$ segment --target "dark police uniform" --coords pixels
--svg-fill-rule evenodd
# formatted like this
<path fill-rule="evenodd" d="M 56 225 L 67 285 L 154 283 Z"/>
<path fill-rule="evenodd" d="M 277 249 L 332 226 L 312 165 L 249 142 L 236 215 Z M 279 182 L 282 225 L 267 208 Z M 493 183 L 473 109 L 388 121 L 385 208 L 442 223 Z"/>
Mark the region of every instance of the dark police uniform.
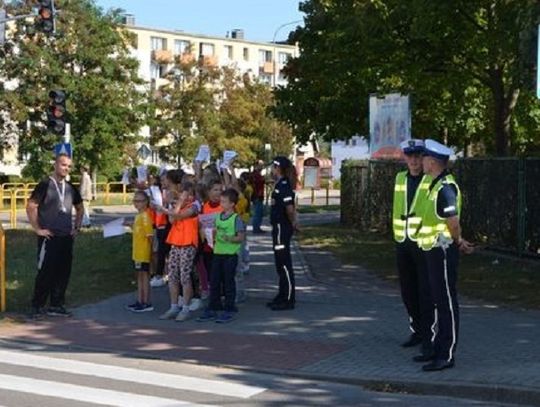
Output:
<path fill-rule="evenodd" d="M 415 236 L 418 232 L 421 220 L 420 215 L 421 208 L 427 198 L 427 191 L 432 178 L 423 174 L 414 177 L 407 170 L 397 174 L 394 190 L 393 215 L 393 230 L 396 243 L 396 262 L 399 275 L 402 300 L 409 316 L 410 328 L 412 334 L 408 340 L 401 345 L 405 347 L 410 347 L 422 343 L 422 354 L 427 355 L 432 354 L 431 337 L 431 327 L 433 323 L 433 311 L 424 253 L 417 245 Z M 424 144 L 422 140 L 411 139 L 402 143 L 401 148 L 405 154 L 423 153 Z"/>
<path fill-rule="evenodd" d="M 272 237 L 276 269 L 279 279 L 279 290 L 277 295 L 269 305 L 274 309 L 275 307 L 287 309 L 294 308 L 295 300 L 295 279 L 291 256 L 290 245 L 294 229 L 287 215 L 287 207 L 291 205 L 295 206 L 295 194 L 291 185 L 287 178 L 280 178 L 276 183 L 271 196 L 271 208 L 270 219 L 272 227 Z"/>
<path fill-rule="evenodd" d="M 459 307 L 456 288 L 459 254 L 459 249 L 456 242 L 452 238 L 445 219 L 460 215 L 461 197 L 459 188 L 453 176 L 445 170 L 430 183 L 428 201 L 422 216 L 422 225 L 419 233 L 418 244 L 424 250 L 428 272 L 431 296 L 434 303 L 434 316 L 436 324 L 433 328 L 433 335 L 434 357 L 431 363 L 422 368 L 428 371 L 439 370 L 453 366 L 459 331 Z M 426 154 L 439 159 L 447 159 L 452 151 L 443 145 L 432 140 L 426 140 Z"/>

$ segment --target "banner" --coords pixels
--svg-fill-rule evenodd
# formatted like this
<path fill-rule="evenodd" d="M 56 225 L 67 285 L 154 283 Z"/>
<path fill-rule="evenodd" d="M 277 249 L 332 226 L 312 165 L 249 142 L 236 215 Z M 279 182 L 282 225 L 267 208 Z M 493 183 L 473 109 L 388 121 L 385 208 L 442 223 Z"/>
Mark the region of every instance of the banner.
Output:
<path fill-rule="evenodd" d="M 410 100 L 409 95 L 402 95 L 397 93 L 387 95 L 382 98 L 375 96 L 370 96 L 369 105 L 370 147 L 370 152 L 371 158 L 401 158 L 402 154 L 399 146 L 401 142 L 411 138 L 411 123 Z"/>

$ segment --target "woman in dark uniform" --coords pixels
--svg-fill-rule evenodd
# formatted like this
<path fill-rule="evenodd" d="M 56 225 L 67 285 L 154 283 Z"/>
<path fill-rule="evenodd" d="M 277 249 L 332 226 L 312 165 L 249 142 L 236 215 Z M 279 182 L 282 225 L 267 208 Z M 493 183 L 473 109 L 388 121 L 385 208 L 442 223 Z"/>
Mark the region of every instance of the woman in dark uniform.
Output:
<path fill-rule="evenodd" d="M 266 305 L 275 311 L 294 309 L 295 303 L 295 280 L 290 248 L 291 239 L 294 232 L 298 227 L 295 205 L 295 194 L 293 189 L 296 182 L 294 177 L 295 171 L 291 162 L 287 157 L 279 156 L 273 159 L 272 172 L 273 176 L 276 181 L 274 189 L 272 193 L 270 221 L 272 225 L 272 238 L 276 269 L 279 279 L 279 287 L 278 294 Z"/>

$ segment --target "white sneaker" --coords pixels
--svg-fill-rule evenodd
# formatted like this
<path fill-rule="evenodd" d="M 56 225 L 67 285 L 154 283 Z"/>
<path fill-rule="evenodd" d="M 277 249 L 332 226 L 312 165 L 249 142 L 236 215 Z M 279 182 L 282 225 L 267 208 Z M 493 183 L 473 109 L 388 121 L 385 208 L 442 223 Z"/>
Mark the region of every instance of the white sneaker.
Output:
<path fill-rule="evenodd" d="M 202 300 L 198 298 L 193 298 L 190 303 L 189 306 L 189 310 L 191 311 L 195 311 L 202 308 Z"/>
<path fill-rule="evenodd" d="M 181 311 L 175 309 L 169 308 L 166 312 L 159 316 L 159 319 L 162 320 L 166 320 L 175 319 L 179 313 Z"/>
<path fill-rule="evenodd" d="M 191 313 L 188 308 L 188 310 L 182 309 L 177 315 L 175 319 L 178 322 L 182 322 L 187 320 L 191 318 Z"/>
<path fill-rule="evenodd" d="M 151 280 L 150 282 L 150 286 L 155 288 L 156 287 L 161 287 L 165 285 L 166 283 L 166 282 L 162 277 L 158 276 L 154 276 Z"/>

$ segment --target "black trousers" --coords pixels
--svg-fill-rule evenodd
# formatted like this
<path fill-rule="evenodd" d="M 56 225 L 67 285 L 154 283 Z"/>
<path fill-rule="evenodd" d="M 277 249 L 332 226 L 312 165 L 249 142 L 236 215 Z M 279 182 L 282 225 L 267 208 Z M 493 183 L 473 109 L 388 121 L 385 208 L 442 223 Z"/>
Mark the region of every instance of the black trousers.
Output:
<path fill-rule="evenodd" d="M 70 279 L 73 253 L 73 237 L 69 236 L 56 236 L 49 239 L 38 237 L 38 251 L 37 255 L 38 265 L 38 273 L 35 280 L 34 292 L 31 306 L 40 308 L 45 306 L 49 298 L 51 308 L 65 305 L 65 293 Z"/>
<path fill-rule="evenodd" d="M 170 230 L 170 226 L 161 229 L 160 228 L 156 229 L 156 235 L 158 243 L 157 262 L 156 275 L 160 276 L 164 275 L 165 264 L 166 262 L 166 258 L 170 250 L 170 245 L 166 243 L 166 240 Z"/>
<path fill-rule="evenodd" d="M 233 312 L 237 311 L 235 306 L 236 292 L 235 276 L 238 260 L 238 255 L 236 254 L 231 255 L 219 254 L 214 254 L 212 261 L 212 271 L 210 275 L 210 296 L 209 309 L 215 311 L 224 309 L 226 311 Z M 225 295 L 224 306 L 221 300 L 222 291 Z"/>
<path fill-rule="evenodd" d="M 402 299 L 409 316 L 410 326 L 412 331 L 422 337 L 422 345 L 425 352 L 431 352 L 431 328 L 433 324 L 434 312 L 433 303 L 431 299 L 430 288 L 425 253 L 416 243 L 407 238 L 404 242 L 396 244 L 396 257 L 399 276 Z"/>
<path fill-rule="evenodd" d="M 274 298 L 274 302 L 295 304 L 295 279 L 290 248 L 291 239 L 293 234 L 292 226 L 287 223 L 278 223 L 272 225 L 272 236 L 276 270 L 279 280 L 279 288 L 277 296 Z"/>
<path fill-rule="evenodd" d="M 455 242 L 451 246 L 445 249 L 441 248 L 434 248 L 426 252 L 425 251 L 427 263 L 430 288 L 432 298 L 435 308 L 435 321 L 437 326 L 433 342 L 436 359 L 446 360 L 449 361 L 453 359 L 458 340 L 459 330 L 459 307 L 456 288 L 459 257 L 459 251 Z"/>

